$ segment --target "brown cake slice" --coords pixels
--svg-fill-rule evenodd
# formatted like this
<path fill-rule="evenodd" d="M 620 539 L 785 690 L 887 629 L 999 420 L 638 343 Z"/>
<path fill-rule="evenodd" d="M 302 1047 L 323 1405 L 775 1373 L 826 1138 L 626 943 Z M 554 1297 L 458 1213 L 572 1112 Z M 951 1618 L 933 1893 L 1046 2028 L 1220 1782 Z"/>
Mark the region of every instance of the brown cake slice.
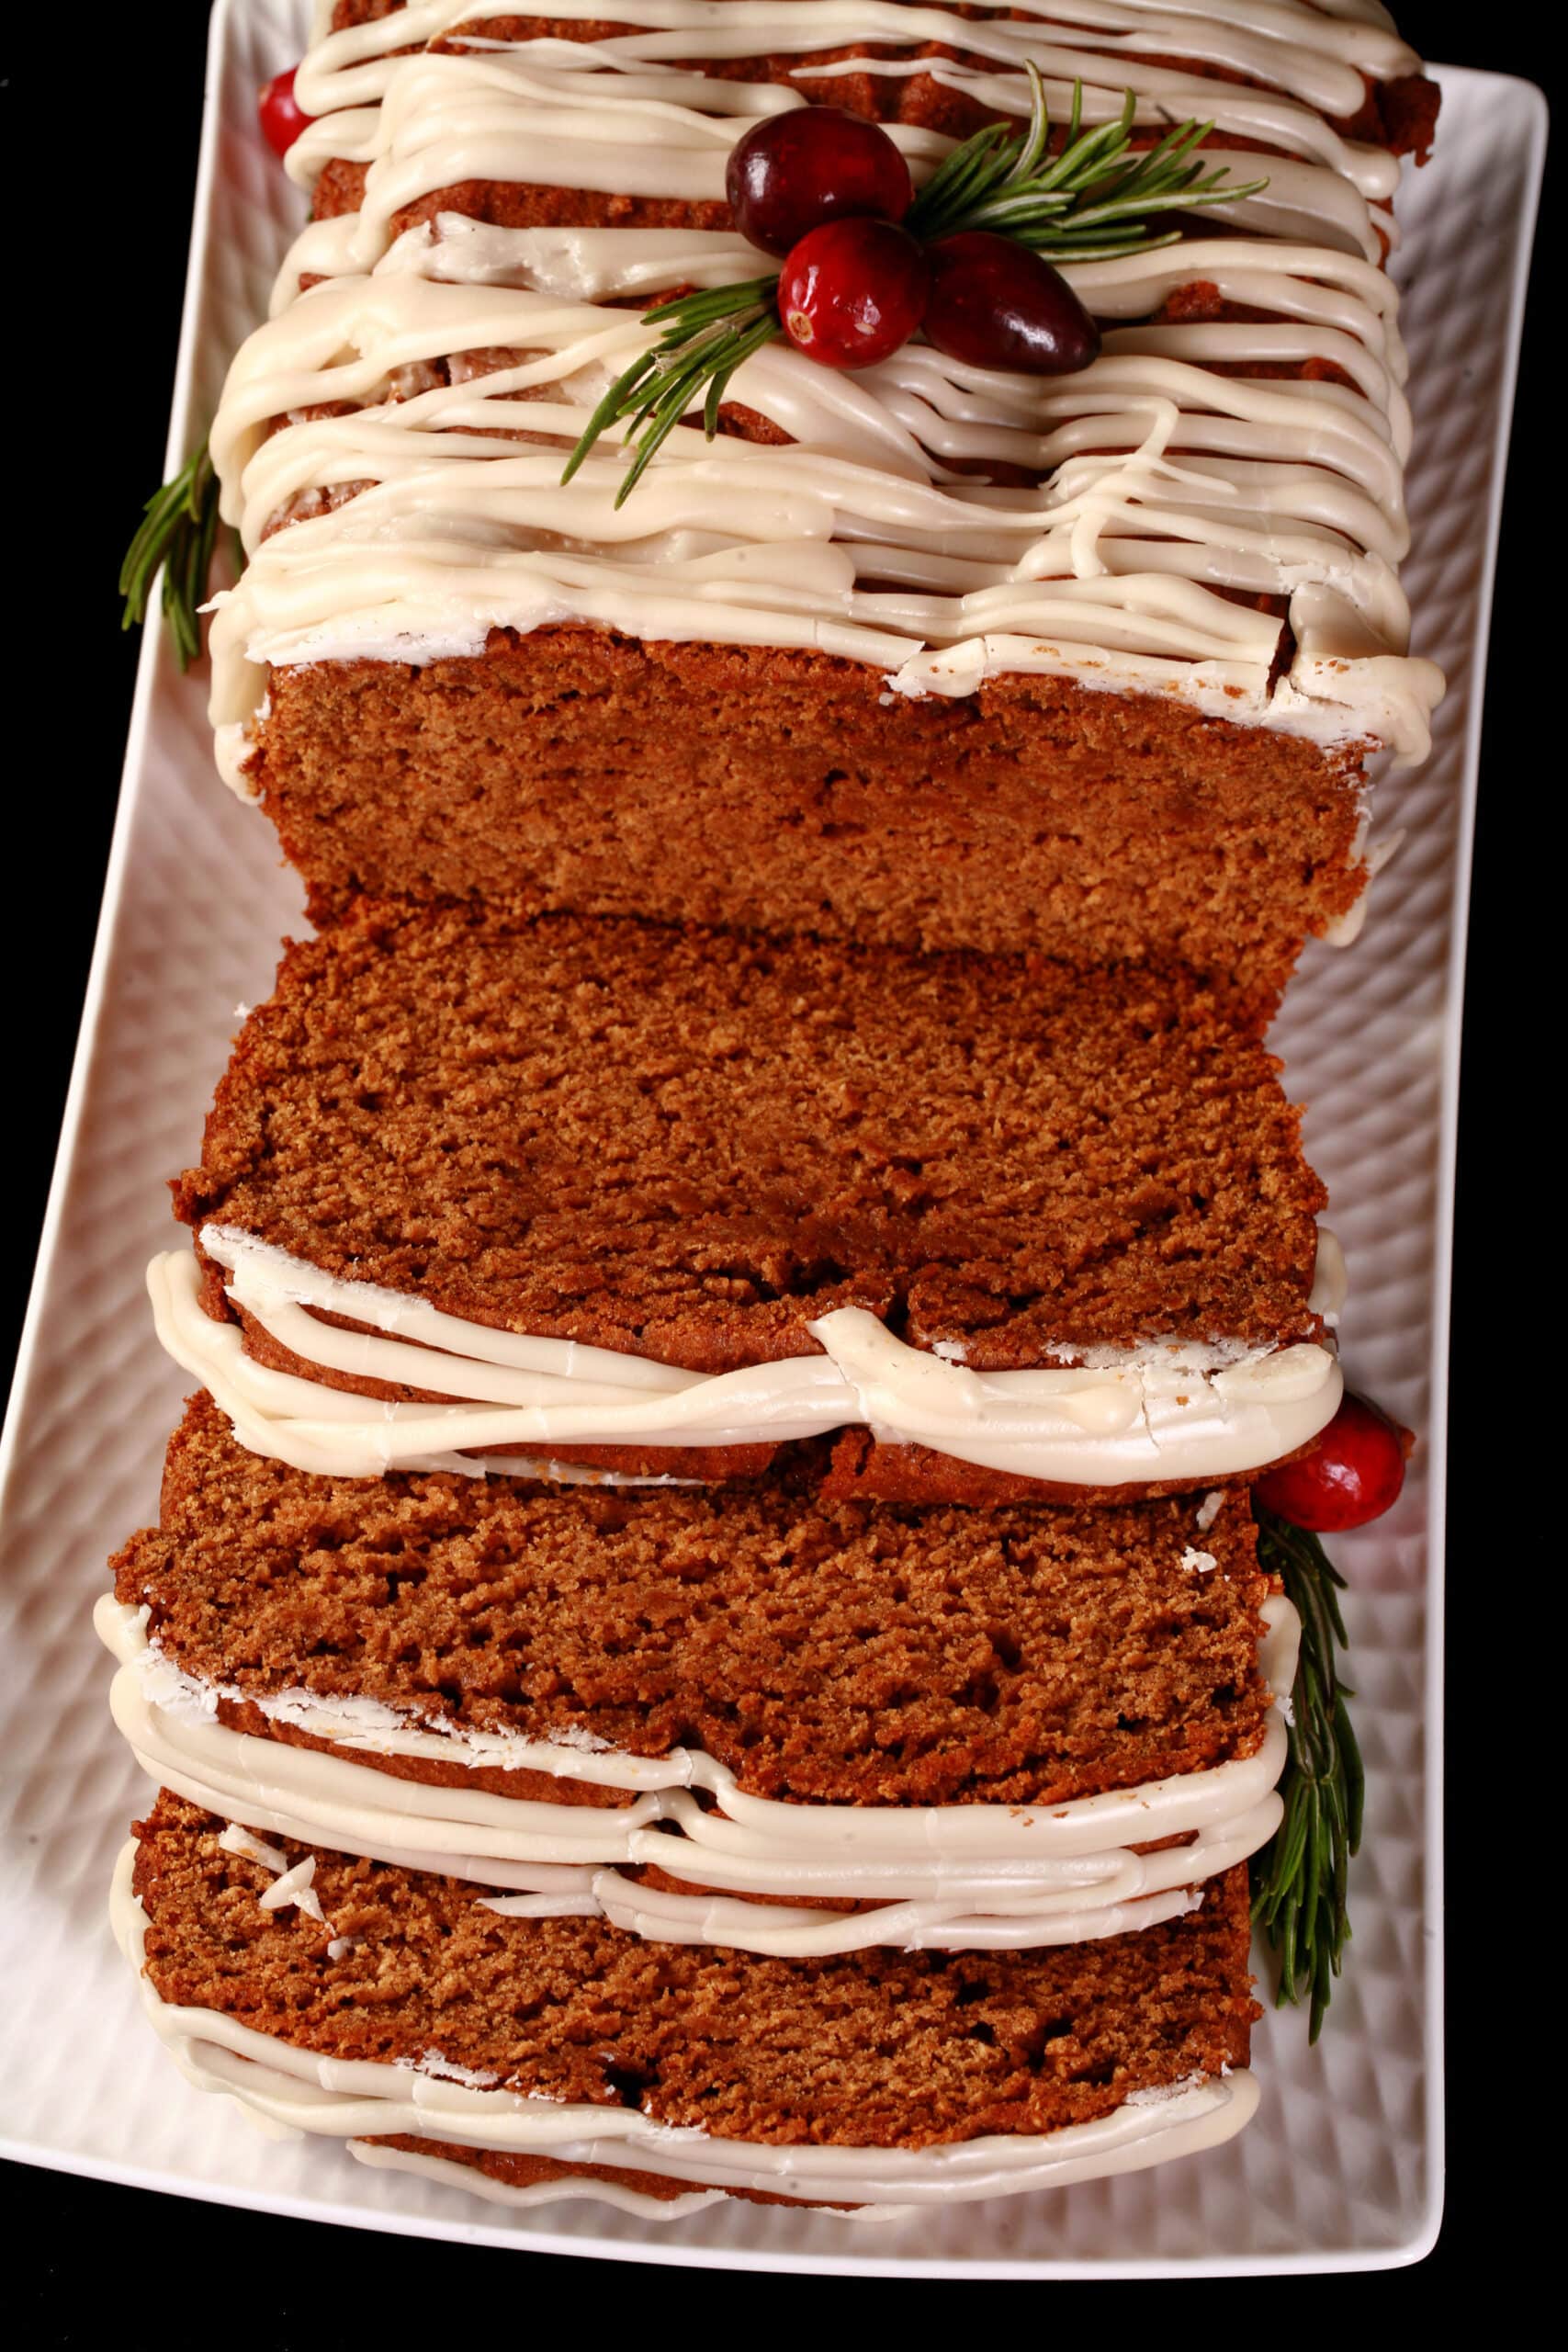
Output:
<path fill-rule="evenodd" d="M 471 1883 L 256 1838 L 164 1792 L 128 1849 L 115 1890 L 116 1931 L 139 1971 L 153 2021 L 195 2081 L 232 2094 L 265 2117 L 438 2165 L 437 2177 L 534 2191 L 565 2174 L 646 2201 L 686 2198 L 696 2188 L 832 2205 L 908 2205 L 1013 2192 L 1154 2163 L 1231 2137 L 1253 2109 L 1246 1871 L 1218 1882 L 1201 1909 L 1170 1926 L 1064 1951 L 1022 1954 L 869 1954 L 810 1962 L 642 1943 L 591 1918 L 504 1917 Z"/>
<path fill-rule="evenodd" d="M 1297 1623 L 1259 1566 L 1245 1494 L 1097 1508 L 909 1506 L 832 1494 L 819 1449 L 801 1448 L 788 1474 L 728 1486 L 621 1489 L 408 1473 L 372 1482 L 312 1477 L 240 1449 L 210 1399 L 195 1398 L 168 1450 L 160 1522 L 124 1547 L 97 1623 L 120 1663 L 115 1716 L 152 1778 L 254 1828 L 512 1886 L 524 1897 L 570 1896 L 647 1936 L 787 1952 L 1062 1943 L 1181 1916 L 1208 1883 L 1273 1835 L 1286 1736 L 1270 1693 L 1289 1688 Z"/>
<path fill-rule="evenodd" d="M 757 11 L 727 26 L 721 58 L 679 57 L 704 24 L 675 4 L 625 25 L 581 6 L 544 15 L 420 11 L 433 54 L 405 58 L 399 12 L 349 4 L 300 76 L 315 125 L 290 166 L 313 188 L 319 228 L 299 267 L 337 278 L 262 327 L 240 356 L 215 427 L 214 452 L 251 566 L 216 630 L 220 748 L 231 781 L 261 798 L 322 918 L 356 892 L 461 896 L 523 888 L 560 907 L 939 947 L 1038 950 L 1081 962 L 1181 956 L 1265 1021 L 1306 936 L 1345 921 L 1366 881 L 1363 779 L 1375 746 L 1419 756 L 1438 673 L 1410 656 L 1394 571 L 1407 541 L 1400 476 L 1407 428 L 1384 257 L 1396 157 L 1428 147 L 1438 93 L 1392 32 L 1286 1 L 1266 28 L 1158 6 L 1134 48 L 1052 7 L 928 12 L 914 40 L 883 16 L 863 39 L 814 47 L 797 20 Z M 953 140 L 1028 112 L 1021 62 L 1033 40 L 1060 119 L 1080 74 L 1097 122 L 1135 85 L 1138 148 L 1189 114 L 1211 119 L 1232 180 L 1269 179 L 1258 202 L 1181 220 L 1176 251 L 1070 272 L 1106 330 L 1105 356 L 1086 376 L 1035 381 L 985 368 L 938 383 L 921 349 L 827 391 L 819 368 L 771 349 L 722 405 L 717 452 L 678 431 L 626 513 L 607 522 L 618 458 L 609 441 L 565 492 L 559 465 L 629 346 L 604 350 L 631 304 L 774 266 L 733 235 L 721 168 L 729 138 L 786 96 L 886 121 L 922 179 Z M 1104 547 L 1050 542 L 1053 504 L 1095 490 L 1109 483 Z M 388 105 L 342 135 L 332 109 L 379 79 Z M 1041 591 L 1027 609 L 994 609 L 1022 565 Z M 1145 458 L 1140 452 L 1163 401 L 1177 422 Z M 566 74 L 549 43 L 589 52 Z"/>
<path fill-rule="evenodd" d="M 360 907 L 330 934 L 288 949 L 273 999 L 248 1017 L 209 1119 L 202 1162 L 175 1186 L 178 1214 L 197 1231 L 202 1286 L 177 1258 L 154 1270 L 165 1339 L 257 1447 L 327 1473 L 581 1460 L 638 1476 L 753 1473 L 786 1442 L 845 1428 L 875 1432 L 844 1450 L 842 1478 L 936 1500 L 1190 1489 L 1253 1470 L 1303 1445 L 1333 1413 L 1339 1385 L 1314 1283 L 1322 1200 L 1272 1062 L 1190 976 L 1132 968 L 1089 979 L 1038 960 L 907 955 L 479 908 Z"/>

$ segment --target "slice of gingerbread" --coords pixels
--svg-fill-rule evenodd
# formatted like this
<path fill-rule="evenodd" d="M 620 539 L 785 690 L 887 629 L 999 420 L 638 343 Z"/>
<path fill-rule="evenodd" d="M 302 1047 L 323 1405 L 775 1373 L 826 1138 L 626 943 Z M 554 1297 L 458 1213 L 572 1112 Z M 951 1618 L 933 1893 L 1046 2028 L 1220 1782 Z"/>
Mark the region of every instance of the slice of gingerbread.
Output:
<path fill-rule="evenodd" d="M 122 1857 L 112 1902 L 116 1933 L 141 1978 L 152 2020 L 194 2082 L 231 2095 L 265 2121 L 346 2140 L 358 2154 L 524 2198 L 555 2192 L 562 2173 L 617 2202 L 679 2214 L 697 2190 L 841 2207 L 907 2207 L 1021 2192 L 1156 2164 L 1226 2140 L 1248 2120 L 1258 2096 L 1247 2065 L 1252 2020 L 1246 1871 L 1232 1871 L 1196 1913 L 1140 1933 L 1034 1953 L 867 1953 L 804 1961 L 646 1942 L 568 1910 L 521 1918 L 472 1883 L 265 1839 L 164 1792 Z"/>
<path fill-rule="evenodd" d="M 1319 1260 L 1317 1183 L 1272 1061 L 1189 975 L 1123 969 L 1087 978 L 1031 959 L 921 956 L 516 911 L 363 906 L 333 933 L 288 951 L 273 999 L 248 1018 L 209 1119 L 202 1161 L 175 1189 L 197 1249 L 160 1261 L 152 1283 L 165 1343 L 221 1403 L 246 1444 L 321 1473 L 583 1462 L 637 1476 L 751 1474 L 793 1442 L 860 1430 L 845 1478 L 931 1500 L 1105 1497 L 1195 1488 L 1251 1473 L 1301 1448 L 1329 1420 L 1341 1390 L 1331 1335 L 1337 1252 Z"/>

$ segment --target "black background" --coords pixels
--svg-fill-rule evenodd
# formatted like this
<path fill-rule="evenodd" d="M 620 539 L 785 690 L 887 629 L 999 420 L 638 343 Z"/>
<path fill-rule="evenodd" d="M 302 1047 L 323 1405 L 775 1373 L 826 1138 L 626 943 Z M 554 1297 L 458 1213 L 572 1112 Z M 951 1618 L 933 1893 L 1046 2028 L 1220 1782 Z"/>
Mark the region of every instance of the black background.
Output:
<path fill-rule="evenodd" d="M 119 777 L 137 642 L 119 634 L 114 575 L 141 499 L 159 478 L 174 367 L 198 130 L 207 8 L 200 0 L 28 12 L 23 55 L 7 28 L 5 89 L 12 331 L 0 519 L 10 612 L 0 679 L 8 839 L 0 855 L 0 941 L 4 941 L 6 1250 L 0 1257 L 0 1366 L 11 1364 L 52 1164 Z M 1538 2237 L 1521 2222 L 1518 2159 L 1495 2156 L 1500 2106 L 1531 2091 L 1529 2050 L 1540 2049 L 1542 2088 L 1559 2033 L 1523 1905 L 1508 1918 L 1478 1898 L 1507 1852 L 1481 1851 L 1479 1806 L 1501 1767 L 1498 1706 L 1508 1707 L 1507 1756 L 1520 1718 L 1536 1713 L 1527 1665 L 1532 1580 L 1561 1575 L 1548 1447 L 1520 1448 L 1524 1419 L 1545 1428 L 1544 1406 L 1520 1387 L 1535 1315 L 1561 1316 L 1559 1159 L 1543 1125 L 1561 1086 L 1557 938 L 1546 906 L 1562 780 L 1561 660 L 1540 623 L 1559 617 L 1562 494 L 1546 464 L 1562 393 L 1547 377 L 1544 288 L 1560 247 L 1555 184 L 1540 240 L 1505 522 L 1486 718 L 1466 1023 L 1453 1389 L 1450 1702 L 1461 1731 L 1450 1817 L 1450 2177 L 1439 2246 L 1416 2271 L 1277 2286 L 1264 2324 L 1281 2333 L 1325 2315 L 1300 2309 L 1322 2290 L 1414 2297 L 1420 2313 L 1499 2268 L 1522 2286 Z M 340 2232 L 10 2166 L 0 2168 L 0 2211 L 13 2247 L 2 2307 L 28 2345 L 194 2346 L 197 2342 L 287 2348 L 439 2328 L 461 2343 L 509 2332 L 711 2326 L 825 2292 L 823 2283 L 581 2262 Z M 1507 72 L 1550 85 L 1560 10 L 1403 1 L 1400 28 L 1427 57 Z M 1486 2027 L 1497 1964 L 1527 2018 L 1524 2040 Z M 1506 1432 L 1499 1380 L 1516 1384 Z"/>

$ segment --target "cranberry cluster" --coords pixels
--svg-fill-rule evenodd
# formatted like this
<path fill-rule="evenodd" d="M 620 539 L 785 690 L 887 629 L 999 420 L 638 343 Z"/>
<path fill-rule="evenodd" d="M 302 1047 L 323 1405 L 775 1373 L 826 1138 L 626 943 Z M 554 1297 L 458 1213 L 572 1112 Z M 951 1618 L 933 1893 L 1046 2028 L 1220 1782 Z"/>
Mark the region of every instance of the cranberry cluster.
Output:
<path fill-rule="evenodd" d="M 1047 375 L 1072 373 L 1089 365 L 1100 349 L 1099 331 L 1063 277 L 1043 256 L 1010 238 L 984 231 L 961 232 L 924 244 L 902 225 L 915 198 L 908 168 L 897 147 L 880 126 L 838 107 L 810 106 L 768 118 L 742 136 L 728 159 L 727 194 L 735 226 L 750 242 L 784 260 L 777 299 L 782 329 L 795 345 L 820 364 L 841 369 L 861 369 L 886 359 L 919 328 L 939 352 L 970 365 Z"/>

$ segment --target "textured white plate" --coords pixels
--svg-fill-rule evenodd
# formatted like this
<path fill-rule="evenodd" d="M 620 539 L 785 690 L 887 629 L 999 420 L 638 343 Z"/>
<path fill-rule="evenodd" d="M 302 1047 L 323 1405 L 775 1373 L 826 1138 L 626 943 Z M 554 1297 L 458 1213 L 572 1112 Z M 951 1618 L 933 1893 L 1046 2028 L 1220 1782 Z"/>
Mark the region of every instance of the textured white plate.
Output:
<path fill-rule="evenodd" d="M 5 1452 L 0 1668 L 5 1803 L 0 1829 L 0 2084 L 6 2153 L 48 2165 L 297 2215 L 472 2242 L 708 2266 L 944 2276 L 1135 2276 L 1373 2267 L 1414 2259 L 1432 2243 L 1441 2209 L 1439 1720 L 1444 1368 L 1463 922 L 1485 633 L 1523 285 L 1546 126 L 1539 93 L 1512 79 L 1449 71 L 1438 160 L 1409 185 L 1402 207 L 1418 455 L 1411 483 L 1416 548 L 1407 570 L 1422 650 L 1450 679 L 1429 767 L 1383 789 L 1378 830 L 1407 829 L 1357 949 L 1311 955 L 1277 1033 L 1353 1271 L 1345 1342 L 1349 1374 L 1425 1434 L 1417 1477 L 1390 1520 L 1336 1548 L 1355 1587 L 1348 1608 L 1369 1781 L 1368 1837 L 1352 1883 L 1355 1940 L 1325 2039 L 1310 2052 L 1299 2013 L 1270 2014 L 1254 2041 L 1263 2109 L 1238 2143 L 1168 2169 L 1007 2203 L 931 2213 L 910 2227 L 854 2225 L 738 2203 L 663 2228 L 583 2203 L 512 2214 L 407 2176 L 367 2173 L 332 2144 L 263 2141 L 230 2103 L 188 2088 L 146 2028 L 104 1918 L 111 1857 L 148 1790 L 111 1730 L 88 1612 L 109 1550 L 154 1512 L 158 1465 L 183 1384 L 154 1346 L 141 1287 L 145 1259 L 169 1238 L 163 1182 L 192 1157 L 239 1004 L 267 993 L 279 933 L 300 922 L 297 888 L 275 865 L 270 830 L 214 779 L 199 676 L 182 681 L 159 634 L 146 639 L 98 948 Z M 253 130 L 255 86 L 301 51 L 305 0 L 221 0 L 216 17 L 170 469 L 209 413 L 227 356 L 261 311 L 299 203 Z"/>

